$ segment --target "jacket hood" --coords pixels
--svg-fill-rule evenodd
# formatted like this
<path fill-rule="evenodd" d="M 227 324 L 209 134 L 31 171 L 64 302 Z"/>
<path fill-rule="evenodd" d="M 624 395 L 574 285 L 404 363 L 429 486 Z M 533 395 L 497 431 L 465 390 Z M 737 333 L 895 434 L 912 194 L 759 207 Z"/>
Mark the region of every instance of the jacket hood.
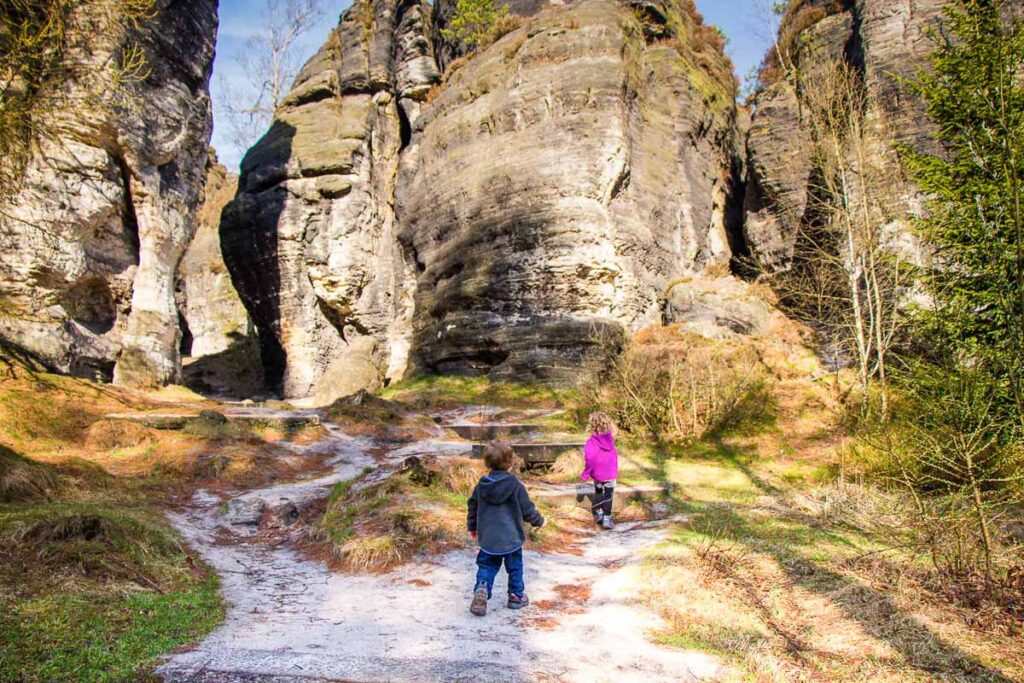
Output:
<path fill-rule="evenodd" d="M 612 432 L 607 433 L 599 434 L 594 434 L 593 438 L 601 449 L 607 451 L 615 450 Z"/>
<path fill-rule="evenodd" d="M 491 505 L 501 505 L 511 498 L 517 491 L 518 480 L 507 472 L 499 471 L 494 471 L 481 478 L 478 485 L 480 498 Z"/>

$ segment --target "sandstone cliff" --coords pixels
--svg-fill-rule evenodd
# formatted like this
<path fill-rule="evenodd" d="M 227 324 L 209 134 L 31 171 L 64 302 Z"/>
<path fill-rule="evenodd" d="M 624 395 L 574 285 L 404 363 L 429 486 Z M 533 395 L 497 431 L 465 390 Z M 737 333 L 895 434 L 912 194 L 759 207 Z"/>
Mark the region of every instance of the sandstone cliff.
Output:
<path fill-rule="evenodd" d="M 197 230 L 179 267 L 176 294 L 182 330 L 183 379 L 189 387 L 208 393 L 248 397 L 263 392 L 263 374 L 254 327 L 233 285 L 222 256 L 219 231 L 223 208 L 237 195 L 238 177 L 219 164 L 211 149 L 202 203 L 197 213 Z"/>
<path fill-rule="evenodd" d="M 264 362 L 270 383 L 287 396 L 306 396 L 321 389 L 335 396 L 348 393 L 404 373 L 411 302 L 411 270 L 398 241 L 392 200 L 400 152 L 411 114 L 439 75 L 426 34 L 425 4 L 377 0 L 350 8 L 325 46 L 305 65 L 268 132 L 244 157 L 238 196 L 225 210 L 221 230 L 225 258 L 235 283 L 259 331 Z"/>
<path fill-rule="evenodd" d="M 304 68 L 271 129 L 244 159 L 238 198 L 225 210 L 222 235 L 228 267 L 261 335 L 264 361 L 282 392 L 291 396 L 320 392 L 324 399 L 418 370 L 560 380 L 572 375 L 600 341 L 662 319 L 667 287 L 674 279 L 707 269 L 726 271 L 739 228 L 729 211 L 738 159 L 732 67 L 691 12 L 673 1 L 624 3 L 611 0 L 587 0 L 568 6 L 526 3 L 520 27 L 450 67 L 442 84 L 437 61 L 448 63 L 460 50 L 441 41 L 435 45 L 425 3 L 406 0 L 377 0 L 348 10 L 328 44 Z M 434 8 L 436 23 L 451 15 L 453 0 L 441 0 Z"/>
<path fill-rule="evenodd" d="M 927 121 L 922 103 L 909 93 L 903 81 L 926 66 L 927 56 L 935 46 L 928 32 L 941 26 L 943 0 L 802 0 L 792 5 L 782 24 L 793 74 L 788 78 L 781 78 L 756 95 L 750 131 L 747 138 L 748 180 L 745 201 L 745 237 L 758 268 L 773 270 L 787 267 L 793 256 L 794 244 L 805 221 L 811 220 L 808 204 L 814 173 L 809 132 L 799 93 L 805 85 L 804 76 L 824 60 L 833 59 L 845 61 L 861 73 L 873 109 L 865 114 L 870 122 L 883 123 L 887 131 L 884 143 L 901 142 L 920 148 L 933 147 L 931 124 Z M 893 189 L 901 213 L 914 210 L 919 201 L 913 188 L 909 186 Z M 909 236 L 906 230 L 896 229 L 896 239 L 906 242 Z M 914 244 L 906 244 L 912 258 L 921 258 Z"/>
<path fill-rule="evenodd" d="M 147 53 L 147 77 L 131 86 L 123 104 L 103 113 L 60 113 L 60 136 L 41 141 L 41 147 L 28 166 L 23 188 L 0 212 L 0 298 L 0 332 L 9 342 L 20 345 L 64 372 L 110 379 L 129 385 L 163 384 L 180 375 L 178 316 L 174 299 L 175 271 L 194 230 L 194 214 L 203 184 L 211 122 L 208 82 L 212 65 L 217 19 L 217 0 L 159 0 L 155 16 L 131 36 Z M 109 54 L 95 55 L 95 78 L 105 78 Z M 68 83 L 72 102 L 77 84 Z"/>

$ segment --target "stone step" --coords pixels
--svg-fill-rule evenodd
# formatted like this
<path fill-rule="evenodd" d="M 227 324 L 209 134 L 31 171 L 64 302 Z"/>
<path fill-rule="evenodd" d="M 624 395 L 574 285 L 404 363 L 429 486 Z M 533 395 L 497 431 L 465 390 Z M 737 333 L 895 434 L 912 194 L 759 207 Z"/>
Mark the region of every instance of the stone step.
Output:
<path fill-rule="evenodd" d="M 167 683 L 311 683 L 343 682 L 348 683 L 389 681 L 399 683 L 424 683 L 434 681 L 461 681 L 467 683 L 522 683 L 537 679 L 520 671 L 516 666 L 472 660 L 449 660 L 420 655 L 403 658 L 353 654 L 328 650 L 323 652 L 297 652 L 285 650 L 256 650 L 224 648 L 208 652 L 196 650 L 175 655 L 170 662 L 158 668 L 156 672 Z"/>
<path fill-rule="evenodd" d="M 107 414 L 104 418 L 112 420 L 122 420 L 136 422 L 148 427 L 163 430 L 180 430 L 192 423 L 205 421 L 214 422 L 243 422 L 258 426 L 294 429 L 306 426 L 317 426 L 322 423 L 317 413 L 288 413 L 269 411 L 264 412 L 250 411 L 231 411 L 224 413 L 213 411 L 204 411 L 199 413 L 173 412 L 149 413 L 117 413 Z"/>
<path fill-rule="evenodd" d="M 577 452 L 582 454 L 585 445 L 582 441 L 578 443 L 516 443 L 510 444 L 515 454 L 521 458 L 528 466 L 547 465 L 553 464 L 563 453 Z M 485 448 L 485 444 L 474 444 L 472 452 L 473 457 L 482 458 Z"/>
<path fill-rule="evenodd" d="M 530 488 L 530 494 L 536 500 L 540 500 L 553 505 L 576 505 L 592 499 L 594 495 L 594 488 L 592 483 L 583 483 L 576 485 L 541 485 Z M 618 507 L 634 501 L 647 502 L 659 502 L 671 494 L 672 488 L 669 483 L 660 484 L 635 486 L 627 485 L 619 485 L 614 488 L 614 502 Z"/>
<path fill-rule="evenodd" d="M 462 438 L 474 441 L 485 441 L 505 439 L 512 436 L 537 432 L 550 431 L 544 425 L 520 424 L 503 424 L 499 423 L 477 424 L 467 423 L 465 424 L 449 424 L 443 426 L 453 431 Z"/>

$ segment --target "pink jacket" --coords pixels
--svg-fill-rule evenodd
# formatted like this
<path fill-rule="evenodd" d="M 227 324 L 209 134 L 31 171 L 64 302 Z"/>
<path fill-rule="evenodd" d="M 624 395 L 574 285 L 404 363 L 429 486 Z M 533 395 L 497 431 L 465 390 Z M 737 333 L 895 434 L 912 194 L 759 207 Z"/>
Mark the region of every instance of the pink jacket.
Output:
<path fill-rule="evenodd" d="M 585 481 L 592 478 L 596 481 L 603 482 L 615 480 L 618 474 L 618 454 L 614 444 L 613 435 L 609 433 L 592 435 L 585 444 L 585 466 L 580 478 Z"/>

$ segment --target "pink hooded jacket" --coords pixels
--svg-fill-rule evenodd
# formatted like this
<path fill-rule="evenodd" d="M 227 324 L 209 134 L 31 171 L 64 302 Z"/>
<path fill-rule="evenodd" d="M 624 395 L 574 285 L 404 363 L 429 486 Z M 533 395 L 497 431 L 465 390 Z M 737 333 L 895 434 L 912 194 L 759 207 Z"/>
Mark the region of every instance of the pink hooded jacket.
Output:
<path fill-rule="evenodd" d="M 602 434 L 594 434 L 587 441 L 585 447 L 585 466 L 580 478 L 585 481 L 592 478 L 599 482 L 608 482 L 616 479 L 618 474 L 618 454 L 614 444 L 613 436 L 611 432 Z"/>

